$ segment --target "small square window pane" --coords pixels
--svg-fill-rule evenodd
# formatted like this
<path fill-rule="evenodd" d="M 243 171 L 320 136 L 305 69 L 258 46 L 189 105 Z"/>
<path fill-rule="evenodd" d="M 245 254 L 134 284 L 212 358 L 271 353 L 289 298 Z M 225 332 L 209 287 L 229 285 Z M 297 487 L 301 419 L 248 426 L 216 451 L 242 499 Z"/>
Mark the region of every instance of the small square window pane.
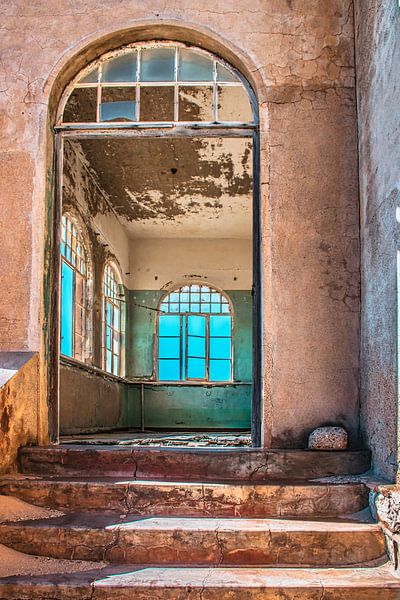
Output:
<path fill-rule="evenodd" d="M 69 97 L 64 110 L 63 118 L 63 122 L 69 122 L 73 123 L 82 122 L 96 122 L 97 102 L 97 87 L 90 87 L 88 88 L 75 88 Z"/>
<path fill-rule="evenodd" d="M 231 337 L 231 316 L 220 315 L 218 316 L 210 316 L 210 337 L 216 336 L 220 336 Z"/>
<path fill-rule="evenodd" d="M 199 302 L 200 300 L 200 293 L 198 292 L 192 292 L 190 295 L 192 303 L 193 302 Z"/>
<path fill-rule="evenodd" d="M 171 313 L 178 313 L 179 311 L 179 303 L 170 303 L 170 309 L 169 309 Z"/>
<path fill-rule="evenodd" d="M 181 320 L 179 316 L 163 315 L 159 317 L 159 336 L 173 336 L 180 337 L 180 324 Z"/>
<path fill-rule="evenodd" d="M 241 86 L 218 86 L 218 122 L 252 122 L 253 118 L 252 109 L 249 98 L 245 89 Z"/>
<path fill-rule="evenodd" d="M 190 289 L 191 289 L 191 292 L 199 292 L 200 290 L 200 286 L 196 284 L 195 284 L 193 285 L 192 285 Z"/>
<path fill-rule="evenodd" d="M 231 360 L 212 360 L 211 358 L 209 365 L 209 381 L 227 381 L 231 380 Z"/>
<path fill-rule="evenodd" d="M 182 303 L 181 301 L 180 306 L 180 313 L 189 312 L 189 303 Z"/>
<path fill-rule="evenodd" d="M 159 338 L 159 343 L 158 354 L 159 358 L 173 358 L 180 359 L 180 338 L 164 338 Z"/>
<path fill-rule="evenodd" d="M 175 59 L 175 48 L 154 48 L 152 49 L 143 49 L 141 55 L 141 71 L 140 80 L 144 82 L 163 82 L 174 81 Z"/>
<path fill-rule="evenodd" d="M 219 358 L 224 359 L 231 359 L 231 338 L 214 338 L 210 337 L 210 358 L 213 359 Z"/>
<path fill-rule="evenodd" d="M 174 121 L 174 88 L 167 86 L 156 87 L 154 86 L 148 86 L 140 88 L 140 122 L 170 122 Z"/>
<path fill-rule="evenodd" d="M 195 313 L 199 313 L 200 311 L 200 304 L 198 303 L 191 303 L 190 307 L 190 311 Z"/>
<path fill-rule="evenodd" d="M 221 304 L 219 303 L 212 303 L 211 306 L 211 313 L 221 313 Z"/>
<path fill-rule="evenodd" d="M 205 379 L 206 371 L 206 363 L 205 359 L 199 358 L 188 358 L 188 375 L 187 375 L 189 379 Z"/>
<path fill-rule="evenodd" d="M 174 292 L 169 295 L 169 301 L 172 302 L 179 302 L 179 293 L 175 292 Z"/>
<path fill-rule="evenodd" d="M 196 82 L 207 81 L 213 81 L 213 60 L 205 56 L 191 50 L 181 49 L 180 52 L 179 77 L 179 81 L 192 81 Z"/>
<path fill-rule="evenodd" d="M 202 316 L 196 316 L 192 315 L 188 317 L 188 336 L 200 336 L 205 337 L 206 333 L 206 318 Z"/>
<path fill-rule="evenodd" d="M 230 311 L 229 305 L 227 304 L 222 304 L 222 311 L 220 312 L 225 313 L 229 313 Z"/>
<path fill-rule="evenodd" d="M 168 312 L 169 308 L 168 303 L 166 302 L 164 303 L 162 303 L 160 309 L 161 310 L 164 312 Z"/>
<path fill-rule="evenodd" d="M 214 114 L 213 110 L 214 100 L 213 88 L 208 86 L 181 86 L 179 88 L 179 121 L 211 122 L 214 121 Z"/>
<path fill-rule="evenodd" d="M 96 67 L 83 77 L 79 80 L 79 83 L 97 83 L 98 81 L 98 68 Z"/>
<path fill-rule="evenodd" d="M 189 300 L 189 293 L 187 292 L 183 292 L 183 290 L 180 294 L 180 301 L 183 302 L 188 302 Z"/>
<path fill-rule="evenodd" d="M 102 82 L 123 82 L 127 83 L 136 81 L 136 52 L 129 52 L 108 60 L 103 63 L 102 68 Z"/>
<path fill-rule="evenodd" d="M 217 81 L 222 82 L 239 82 L 240 80 L 228 69 L 221 64 L 217 62 Z"/>
<path fill-rule="evenodd" d="M 193 357 L 206 358 L 206 339 L 201 337 L 194 337 L 188 336 L 188 356 Z"/>
<path fill-rule="evenodd" d="M 211 295 L 211 302 L 217 303 L 221 302 L 221 294 L 217 292 L 213 292 Z"/>
<path fill-rule="evenodd" d="M 158 364 L 158 379 L 161 381 L 177 381 L 181 380 L 180 371 L 180 360 L 167 360 L 159 359 Z"/>
<path fill-rule="evenodd" d="M 102 122 L 119 121 L 135 121 L 136 117 L 136 89 L 133 87 L 103 87 L 101 95 L 100 114 L 100 119 Z"/>

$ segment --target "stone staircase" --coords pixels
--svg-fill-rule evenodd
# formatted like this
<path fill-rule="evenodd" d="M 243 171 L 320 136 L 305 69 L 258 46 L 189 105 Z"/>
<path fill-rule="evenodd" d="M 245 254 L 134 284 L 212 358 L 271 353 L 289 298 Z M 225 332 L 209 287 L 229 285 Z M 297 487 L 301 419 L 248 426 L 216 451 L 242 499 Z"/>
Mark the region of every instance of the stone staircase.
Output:
<path fill-rule="evenodd" d="M 160 448 L 117 446 L 82 446 L 64 445 L 50 448 L 24 448 L 20 454 L 20 474 L 0 479 L 0 494 L 11 495 L 38 506 L 61 510 L 64 516 L 2 523 L 0 527 L 0 543 L 23 553 L 71 561 L 94 561 L 98 564 L 80 572 L 23 576 L 0 579 L 0 600 L 104 600 L 108 599 L 163 600 L 262 600 L 400 599 L 400 581 L 393 575 L 387 562 L 384 536 L 379 526 L 372 521 L 367 510 L 369 487 L 355 476 L 369 469 L 369 454 L 363 451 L 327 452 L 291 450 Z"/>

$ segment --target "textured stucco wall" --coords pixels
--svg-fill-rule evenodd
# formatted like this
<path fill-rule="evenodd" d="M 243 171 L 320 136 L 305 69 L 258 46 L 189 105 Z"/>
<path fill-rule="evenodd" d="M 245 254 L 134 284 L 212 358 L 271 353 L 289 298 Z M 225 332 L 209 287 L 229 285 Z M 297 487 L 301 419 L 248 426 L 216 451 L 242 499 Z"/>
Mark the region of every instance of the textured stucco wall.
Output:
<path fill-rule="evenodd" d="M 127 42 L 157 36 L 197 43 L 219 54 L 243 70 L 255 87 L 258 96 L 261 121 L 261 151 L 263 311 L 264 444 L 302 446 L 310 429 L 323 422 L 344 422 L 355 437 L 358 424 L 357 358 L 358 354 L 357 239 L 357 216 L 353 39 L 353 0 L 260 0 L 252 3 L 230 0 L 219 6 L 210 0 L 170 2 L 161 8 L 158 0 L 88 0 L 84 5 L 66 0 L 37 0 L 34 4 L 21 0 L 1 4 L 0 119 L 0 156 L 2 195 L 2 244 L 8 249 L 4 266 L 2 251 L 0 263 L 5 274 L 9 300 L 0 304 L 1 342 L 3 348 L 40 350 L 43 320 L 47 313 L 42 313 L 43 247 L 46 207 L 46 177 L 50 183 L 52 170 L 51 146 L 46 128 L 49 101 L 54 105 L 69 79 L 100 52 Z M 8 243 L 10 228 L 22 245 Z"/>
<path fill-rule="evenodd" d="M 359 124 L 362 267 L 362 317 L 361 374 L 362 430 L 366 443 L 372 448 L 374 467 L 378 473 L 391 479 L 395 477 L 398 459 L 397 440 L 398 389 L 396 348 L 397 342 L 397 292 L 398 286 L 397 257 L 399 250 L 400 156 L 400 8 L 397 2 L 392 0 L 357 0 L 356 7 L 358 106 Z"/>

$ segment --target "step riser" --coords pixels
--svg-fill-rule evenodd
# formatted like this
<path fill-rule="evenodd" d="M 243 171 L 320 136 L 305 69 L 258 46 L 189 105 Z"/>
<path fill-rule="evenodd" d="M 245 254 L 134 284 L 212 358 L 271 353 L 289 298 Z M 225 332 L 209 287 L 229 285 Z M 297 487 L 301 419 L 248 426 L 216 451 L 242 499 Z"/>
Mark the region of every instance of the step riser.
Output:
<path fill-rule="evenodd" d="M 366 600 L 399 600 L 399 590 L 393 589 L 362 588 L 352 585 L 345 589 L 337 587 L 325 588 L 315 586 L 312 590 L 301 587 L 265 587 L 261 589 L 256 587 L 241 587 L 239 591 L 237 587 L 228 586 L 224 587 L 206 587 L 168 588 L 138 587 L 125 589 L 119 587 L 112 588 L 108 587 L 96 588 L 92 591 L 90 587 L 78 589 L 65 586 L 61 588 L 41 586 L 37 588 L 29 585 L 19 586 L 12 586 L 5 584 L 0 584 L 0 599 L 15 600 L 133 600 L 189 600 L 323 600 Z"/>
<path fill-rule="evenodd" d="M 130 479 L 176 479 L 192 481 L 232 480 L 255 481 L 300 479 L 305 480 L 329 476 L 363 473 L 370 468 L 370 453 L 366 451 L 327 452 L 294 450 L 257 450 L 245 449 L 223 450 L 132 448 L 109 448 L 98 449 L 79 447 L 37 448 L 23 448 L 20 452 L 20 467 L 22 472 L 42 475 L 77 476 L 90 474 L 94 477 L 126 477 Z"/>
<path fill-rule="evenodd" d="M 155 482 L 109 482 L 105 483 L 53 481 L 28 479 L 26 480 L 11 480 L 0 484 L 0 494 L 16 496 L 23 500 L 40 506 L 76 512 L 98 511 L 122 514 L 131 514 L 147 516 L 199 516 L 264 518 L 271 517 L 326 517 L 354 513 L 364 509 L 368 503 L 368 490 L 363 484 L 341 485 L 310 485 L 306 486 L 270 485 L 232 485 L 192 484 L 188 483 L 162 484 Z"/>
<path fill-rule="evenodd" d="M 305 566 L 350 565 L 377 560 L 385 554 L 384 536 L 380 531 L 338 533 L 334 532 L 252 531 L 246 532 L 230 531 L 162 530 L 154 528 L 148 531 L 101 530 L 18 525 L 0 525 L 0 543 L 24 553 L 63 559 L 102 561 L 121 564 L 206 565 L 244 566 L 257 565 L 300 565 Z"/>

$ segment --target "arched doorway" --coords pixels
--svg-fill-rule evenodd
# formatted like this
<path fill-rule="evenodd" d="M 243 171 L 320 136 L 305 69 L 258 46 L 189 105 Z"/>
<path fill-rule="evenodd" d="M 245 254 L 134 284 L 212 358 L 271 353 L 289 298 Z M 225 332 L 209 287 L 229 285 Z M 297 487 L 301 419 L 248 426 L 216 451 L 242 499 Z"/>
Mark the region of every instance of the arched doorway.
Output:
<path fill-rule="evenodd" d="M 72 204 L 90 225 L 94 278 L 93 304 L 86 309 L 93 312 L 93 327 L 89 332 L 93 354 L 79 365 L 61 355 L 61 431 L 72 433 L 81 429 L 140 427 L 180 429 L 252 429 L 254 443 L 260 444 L 260 368 L 258 130 L 257 108 L 253 92 L 244 77 L 223 60 L 202 49 L 175 42 L 156 41 L 133 44 L 106 54 L 83 70 L 69 85 L 61 101 L 57 122 L 59 181 L 61 212 Z M 238 296 L 242 318 L 235 326 L 231 356 L 208 358 L 204 376 L 163 381 L 159 378 L 159 301 L 166 289 L 183 280 L 189 291 L 200 279 L 210 295 L 221 290 L 224 297 Z M 98 289 L 99 274 L 111 260 L 120 265 L 120 289 L 114 297 L 114 314 L 118 314 L 118 328 L 112 329 L 106 292 Z M 210 360 L 231 361 L 229 378 L 209 380 Z M 190 359 L 207 360 L 202 356 L 190 356 L 180 333 L 180 369 L 187 368 Z M 86 397 L 96 397 L 84 406 L 77 393 L 86 386 Z M 206 316 L 205 302 L 198 314 L 209 325 L 211 317 Z M 156 423 L 149 417 L 152 413 L 162 417 Z M 243 345 L 236 352 L 236 339 Z M 188 326 L 186 316 L 179 323 Z M 109 318 L 108 336 L 104 332 Z"/>

